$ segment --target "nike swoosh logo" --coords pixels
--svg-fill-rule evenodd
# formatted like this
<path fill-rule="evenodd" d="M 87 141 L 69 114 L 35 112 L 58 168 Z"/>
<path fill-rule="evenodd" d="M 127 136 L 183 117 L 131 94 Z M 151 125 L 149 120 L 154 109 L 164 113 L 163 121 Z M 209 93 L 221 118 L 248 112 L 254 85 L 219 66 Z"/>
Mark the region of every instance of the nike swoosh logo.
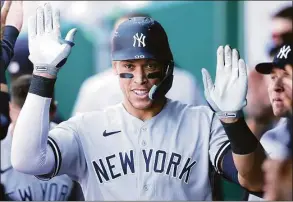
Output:
<path fill-rule="evenodd" d="M 120 132 L 122 131 L 120 131 L 106 132 L 106 129 L 103 133 L 103 134 L 104 137 L 109 136 Z"/>
<path fill-rule="evenodd" d="M 0 171 L 1 175 L 2 174 L 6 172 L 11 169 L 12 169 L 12 166 L 9 167 L 5 169 Z"/>

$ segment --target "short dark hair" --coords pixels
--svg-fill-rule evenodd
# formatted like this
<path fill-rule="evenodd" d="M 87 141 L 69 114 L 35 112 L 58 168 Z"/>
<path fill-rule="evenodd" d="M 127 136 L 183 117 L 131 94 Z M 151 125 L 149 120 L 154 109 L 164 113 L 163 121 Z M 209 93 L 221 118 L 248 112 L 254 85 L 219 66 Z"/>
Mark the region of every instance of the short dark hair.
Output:
<path fill-rule="evenodd" d="M 31 74 L 26 74 L 22 75 L 11 81 L 11 99 L 15 105 L 16 104 L 18 107 L 22 108 L 27 97 L 31 82 L 32 76 Z M 50 112 L 54 112 L 56 109 L 54 98 L 54 96 L 53 95 L 50 107 Z"/>
<path fill-rule="evenodd" d="M 293 11 L 293 7 L 292 6 L 288 6 L 284 8 L 279 11 L 273 15 L 273 18 L 283 18 L 287 19 L 292 20 Z"/>

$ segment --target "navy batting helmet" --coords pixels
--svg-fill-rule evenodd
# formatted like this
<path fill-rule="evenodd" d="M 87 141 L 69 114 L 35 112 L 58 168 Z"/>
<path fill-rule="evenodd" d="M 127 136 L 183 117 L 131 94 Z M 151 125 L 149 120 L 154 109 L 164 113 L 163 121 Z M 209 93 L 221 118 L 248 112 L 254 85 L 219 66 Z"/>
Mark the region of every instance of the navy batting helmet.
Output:
<path fill-rule="evenodd" d="M 157 85 L 154 85 L 150 91 L 149 94 L 150 99 L 154 100 L 158 97 L 164 96 L 170 89 L 172 85 L 173 79 L 173 71 L 174 67 L 173 56 L 169 44 L 167 35 L 160 23 L 148 17 L 134 17 L 130 18 L 119 25 L 113 37 L 112 44 L 112 60 L 117 61 L 139 59 L 153 59 L 158 61 L 165 65 L 165 76 L 161 82 Z"/>

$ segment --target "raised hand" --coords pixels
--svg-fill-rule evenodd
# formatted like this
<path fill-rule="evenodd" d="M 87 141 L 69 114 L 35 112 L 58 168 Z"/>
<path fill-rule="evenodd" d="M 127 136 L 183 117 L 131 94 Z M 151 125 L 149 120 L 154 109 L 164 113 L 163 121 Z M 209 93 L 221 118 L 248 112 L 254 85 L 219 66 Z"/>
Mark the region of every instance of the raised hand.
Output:
<path fill-rule="evenodd" d="M 21 1 L 5 1 L 3 6 L 1 9 L 1 41 L 3 37 L 4 27 L 7 26 L 12 26 L 14 27 L 20 32 L 22 28 L 23 22 L 23 2 Z"/>
<path fill-rule="evenodd" d="M 243 59 L 239 59 L 239 55 L 236 49 L 231 50 L 231 49 L 227 44 L 224 49 L 223 45 L 219 47 L 217 51 L 217 64 L 215 84 L 214 85 L 209 73 L 206 69 L 202 68 L 202 74 L 204 87 L 204 91 L 206 99 L 211 107 L 216 113 L 220 118 L 237 118 L 241 116 L 242 108 L 246 106 L 246 99 L 248 82 L 247 71 L 246 65 Z"/>
<path fill-rule="evenodd" d="M 65 64 L 66 60 L 70 53 L 73 45 L 74 37 L 77 31 L 75 28 L 70 30 L 63 41 L 60 30 L 60 12 L 57 8 L 54 12 L 49 2 L 43 5 L 38 7 L 35 14 L 29 18 L 28 27 L 29 53 L 30 51 L 29 59 L 34 65 L 34 72 L 32 73 L 39 75 L 50 78 L 55 78 L 60 68 Z"/>

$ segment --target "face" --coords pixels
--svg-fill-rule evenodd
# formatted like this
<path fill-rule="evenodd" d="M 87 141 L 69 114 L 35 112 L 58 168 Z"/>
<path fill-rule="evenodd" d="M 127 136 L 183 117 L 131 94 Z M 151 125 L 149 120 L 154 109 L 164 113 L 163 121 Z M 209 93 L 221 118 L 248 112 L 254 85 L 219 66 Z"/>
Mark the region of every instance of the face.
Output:
<path fill-rule="evenodd" d="M 290 76 L 285 70 L 278 68 L 273 68 L 273 69 L 270 75 L 269 81 L 268 90 L 270 101 L 272 105 L 273 111 L 275 116 L 280 117 L 287 117 L 290 112 L 290 108 L 291 110 L 292 106 L 293 105 L 289 106 L 286 104 L 286 96 L 287 98 L 285 91 L 284 80 L 289 78 Z"/>
<path fill-rule="evenodd" d="M 268 87 L 268 84 L 266 78 L 263 74 L 258 73 L 257 71 L 253 69 L 249 73 L 248 85 L 247 100 L 247 106 L 245 107 L 246 113 L 250 118 L 255 119 L 259 119 L 263 120 L 274 116 L 273 114 L 271 105 L 267 91 Z"/>
<path fill-rule="evenodd" d="M 120 87 L 124 95 L 124 104 L 132 107 L 139 110 L 146 110 L 152 108 L 153 101 L 148 97 L 149 92 L 153 85 L 157 84 L 162 80 L 159 78 L 148 78 L 148 75 L 154 73 L 158 73 L 159 76 L 163 75 L 163 66 L 154 60 L 140 59 L 138 60 L 133 60 L 121 61 L 113 62 L 113 67 L 116 74 L 120 75 L 121 73 L 132 74 L 134 78 L 123 78 L 119 77 Z"/>

